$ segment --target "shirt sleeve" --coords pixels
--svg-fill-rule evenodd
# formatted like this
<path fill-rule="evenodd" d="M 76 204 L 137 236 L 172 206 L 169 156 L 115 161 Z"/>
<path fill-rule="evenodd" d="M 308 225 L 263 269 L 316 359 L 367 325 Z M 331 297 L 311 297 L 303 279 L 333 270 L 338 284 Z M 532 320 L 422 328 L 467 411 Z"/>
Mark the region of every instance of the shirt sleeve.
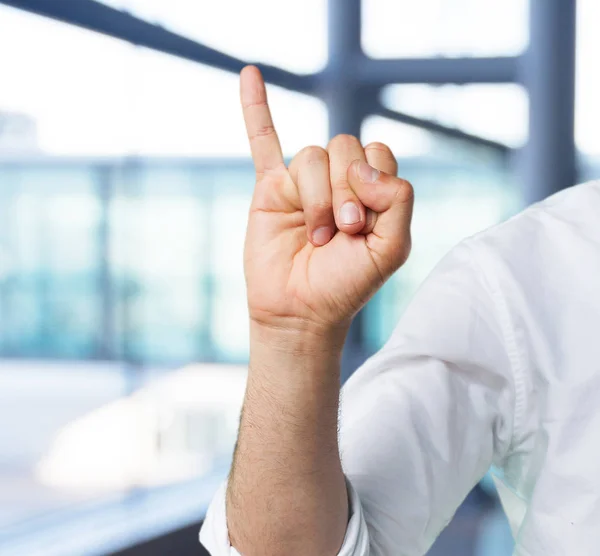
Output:
<path fill-rule="evenodd" d="M 507 355 L 501 318 L 494 297 L 469 248 L 462 244 L 441 262 L 419 290 L 387 344 L 349 379 L 341 392 L 340 449 L 350 503 L 350 517 L 340 556 L 423 556 L 471 489 L 484 475 L 492 463 L 500 464 L 509 446 L 512 433 L 513 384 L 510 359 Z M 225 510 L 225 483 L 210 505 L 200 536 L 201 541 L 212 556 L 240 556 L 229 543 Z"/>
<path fill-rule="evenodd" d="M 212 556 L 241 556 L 237 550 L 230 545 L 227 528 L 225 504 L 226 482 L 224 482 L 219 489 L 212 501 L 204 521 L 200 534 L 200 541 Z M 362 513 L 361 506 L 356 491 L 347 480 L 350 514 L 344 541 L 339 556 L 369 556 L 368 533 Z"/>
<path fill-rule="evenodd" d="M 513 367 L 507 346 L 502 304 L 477 263 L 471 247 L 462 243 L 445 258 L 421 287 L 386 345 L 348 380 L 342 391 L 340 434 L 340 447 L 344 473 L 355 490 L 361 505 L 362 526 L 368 534 L 369 556 L 422 556 L 426 553 L 466 496 L 493 464 L 501 467 L 511 442 L 514 401 Z"/>

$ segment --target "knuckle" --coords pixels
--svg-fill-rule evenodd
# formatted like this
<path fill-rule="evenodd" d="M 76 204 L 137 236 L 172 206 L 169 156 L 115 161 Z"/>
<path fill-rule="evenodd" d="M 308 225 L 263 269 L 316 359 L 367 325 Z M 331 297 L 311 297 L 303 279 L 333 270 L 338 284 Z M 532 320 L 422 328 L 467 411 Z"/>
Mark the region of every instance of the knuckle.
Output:
<path fill-rule="evenodd" d="M 398 265 L 399 267 L 405 264 L 409 257 L 411 252 L 412 246 L 412 241 L 409 235 L 402 243 L 398 255 Z"/>
<path fill-rule="evenodd" d="M 391 158 L 395 158 L 392 151 L 386 144 L 379 142 L 372 142 L 365 146 L 365 151 L 373 151 L 381 153 Z"/>
<path fill-rule="evenodd" d="M 398 163 L 394 154 L 390 148 L 386 144 L 379 142 L 371 142 L 365 148 L 365 155 L 369 164 L 370 164 L 378 169 L 396 177 L 398 170 Z"/>
<path fill-rule="evenodd" d="M 409 181 L 402 179 L 398 179 L 398 186 L 395 193 L 395 199 L 397 203 L 403 204 L 411 202 L 414 200 L 414 189 L 412 185 Z"/>
<path fill-rule="evenodd" d="M 259 101 L 248 102 L 242 103 L 242 105 L 243 109 L 247 109 L 260 108 L 268 107 L 268 104 L 266 100 L 257 100 Z"/>
<path fill-rule="evenodd" d="M 317 146 L 307 146 L 300 151 L 300 155 L 303 162 L 309 165 L 311 164 L 328 163 L 328 155 L 325 149 L 321 147 Z"/>
<path fill-rule="evenodd" d="M 343 194 L 345 196 L 350 196 L 352 201 L 354 198 L 354 196 L 352 188 L 346 176 L 341 176 L 336 180 L 332 181 L 332 190 L 335 194 L 339 195 Z"/>
<path fill-rule="evenodd" d="M 250 140 L 254 140 L 263 137 L 275 134 L 275 129 L 273 125 L 266 125 L 258 127 L 250 137 Z"/>
<path fill-rule="evenodd" d="M 333 149 L 346 150 L 352 147 L 357 144 L 360 144 L 359 140 L 355 137 L 349 134 L 338 134 L 330 141 L 328 146 L 328 150 Z"/>
<path fill-rule="evenodd" d="M 319 216 L 328 215 L 333 213 L 332 202 L 325 200 L 321 201 L 316 201 L 310 204 L 310 210 L 314 215 Z"/>

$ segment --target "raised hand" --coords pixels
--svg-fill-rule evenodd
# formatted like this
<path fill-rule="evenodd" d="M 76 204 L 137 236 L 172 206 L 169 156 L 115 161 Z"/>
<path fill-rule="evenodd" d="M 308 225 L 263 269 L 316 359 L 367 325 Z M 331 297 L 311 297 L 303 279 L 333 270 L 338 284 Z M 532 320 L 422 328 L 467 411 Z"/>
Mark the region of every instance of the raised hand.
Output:
<path fill-rule="evenodd" d="M 391 151 L 385 145 L 375 143 L 363 148 L 358 139 L 347 135 L 336 136 L 325 149 L 310 147 L 301 151 L 286 168 L 268 105 L 264 83 L 257 68 L 248 66 L 241 73 L 241 100 L 257 178 L 249 219 L 245 249 L 245 269 L 250 317 L 254 322 L 281 330 L 346 328 L 355 314 L 407 258 L 410 250 L 410 225 L 414 191 L 407 181 L 395 177 L 397 166 Z"/>

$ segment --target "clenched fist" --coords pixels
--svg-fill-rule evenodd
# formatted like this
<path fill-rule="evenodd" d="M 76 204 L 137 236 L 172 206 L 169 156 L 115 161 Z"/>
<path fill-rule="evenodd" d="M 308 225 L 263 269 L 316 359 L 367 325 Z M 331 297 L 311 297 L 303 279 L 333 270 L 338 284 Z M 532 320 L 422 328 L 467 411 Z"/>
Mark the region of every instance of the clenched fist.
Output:
<path fill-rule="evenodd" d="M 267 102 L 265 86 L 258 68 L 248 66 L 241 73 L 241 101 L 257 177 L 250 213 L 245 248 L 245 269 L 250 317 L 253 322 L 279 329 L 294 330 L 343 328 L 392 273 L 404 263 L 410 251 L 410 224 L 414 192 L 408 182 L 396 177 L 397 164 L 389 148 L 377 142 L 363 148 L 357 138 L 342 134 L 331 140 L 327 148 L 309 147 L 301 151 L 286 168 Z"/>

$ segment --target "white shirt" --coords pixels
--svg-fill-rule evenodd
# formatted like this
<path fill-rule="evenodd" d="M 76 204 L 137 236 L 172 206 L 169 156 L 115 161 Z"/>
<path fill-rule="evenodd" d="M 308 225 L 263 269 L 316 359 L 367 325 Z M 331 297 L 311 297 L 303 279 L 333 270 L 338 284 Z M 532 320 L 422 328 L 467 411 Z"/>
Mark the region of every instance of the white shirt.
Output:
<path fill-rule="evenodd" d="M 423 556 L 469 492 L 491 466 L 516 543 L 515 556 L 583 556 L 600 554 L 600 181 L 564 190 L 502 224 L 466 240 L 445 257 L 419 290 L 387 344 L 349 379 L 342 391 L 340 446 L 343 466 L 349 486 L 351 514 L 340 556 Z M 210 506 L 200 538 L 213 556 L 238 555 L 228 542 L 223 486 Z"/>

